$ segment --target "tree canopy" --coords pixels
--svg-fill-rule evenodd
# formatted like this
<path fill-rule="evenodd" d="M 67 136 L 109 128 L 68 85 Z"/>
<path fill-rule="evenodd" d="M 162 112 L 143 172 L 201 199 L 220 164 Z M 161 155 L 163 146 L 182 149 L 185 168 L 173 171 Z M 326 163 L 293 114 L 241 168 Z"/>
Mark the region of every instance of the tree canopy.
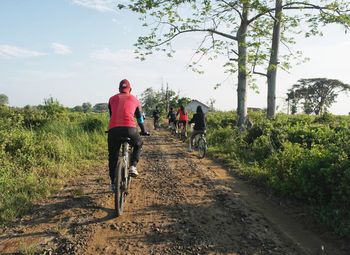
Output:
<path fill-rule="evenodd" d="M 93 111 L 96 112 L 107 112 L 108 110 L 108 104 L 106 103 L 98 103 L 93 106 Z"/>
<path fill-rule="evenodd" d="M 222 0 L 211 1 L 207 0 L 202 1 L 188 0 L 166 1 L 158 0 L 130 0 L 128 4 L 118 4 L 119 9 L 127 9 L 141 14 L 141 18 L 144 22 L 144 26 L 149 28 L 148 34 L 139 37 L 135 45 L 138 58 L 143 60 L 155 51 L 164 51 L 170 58 L 174 53 L 173 44 L 176 38 L 184 34 L 195 33 L 203 33 L 192 58 L 192 62 L 189 67 L 198 72 L 202 72 L 200 62 L 205 56 L 210 60 L 214 60 L 221 56 L 227 59 L 223 66 L 228 76 L 237 73 L 237 101 L 238 125 L 244 125 L 247 112 L 247 84 L 254 86 L 251 79 L 253 74 L 262 74 L 267 76 L 269 85 L 268 101 L 273 103 L 268 104 L 268 114 L 273 118 L 275 111 L 275 103 L 276 71 L 278 66 L 286 70 L 291 67 L 291 58 L 300 56 L 290 51 L 289 46 L 295 42 L 292 35 L 301 33 L 300 25 L 303 21 L 308 27 L 303 29 L 306 36 L 321 34 L 320 26 L 332 23 L 343 24 L 348 29 L 350 25 L 349 14 L 350 10 L 349 3 L 345 0 L 331 0 L 295 1 L 273 0 L 269 1 L 251 0 L 226 1 Z M 278 57 L 278 47 L 280 42 L 286 46 L 287 54 Z M 262 72 L 257 71 L 258 66 L 264 68 Z"/>
<path fill-rule="evenodd" d="M 340 92 L 345 92 L 350 90 L 350 85 L 344 83 L 340 81 L 335 79 L 317 78 L 311 78 L 307 79 L 300 79 L 297 84 L 294 84 L 287 94 L 288 98 L 294 103 L 295 108 L 298 104 L 302 106 L 304 112 L 308 114 L 314 113 L 314 114 L 318 115 L 326 112 L 329 107 L 335 102 Z"/>
<path fill-rule="evenodd" d="M 0 105 L 7 105 L 9 102 L 8 96 L 4 94 L 0 94 Z"/>
<path fill-rule="evenodd" d="M 186 106 L 191 100 L 190 98 L 186 97 L 180 97 L 179 93 L 174 92 L 174 91 L 167 86 L 166 88 L 162 87 L 159 91 L 155 90 L 151 87 L 146 89 L 142 94 L 141 98 L 142 108 L 144 112 L 148 115 L 151 115 L 153 111 L 157 106 L 162 113 L 166 113 L 169 109 L 171 107 L 178 107 L 182 105 Z"/>
<path fill-rule="evenodd" d="M 85 102 L 82 104 L 83 112 L 91 112 L 93 110 L 92 105 L 90 102 Z"/>

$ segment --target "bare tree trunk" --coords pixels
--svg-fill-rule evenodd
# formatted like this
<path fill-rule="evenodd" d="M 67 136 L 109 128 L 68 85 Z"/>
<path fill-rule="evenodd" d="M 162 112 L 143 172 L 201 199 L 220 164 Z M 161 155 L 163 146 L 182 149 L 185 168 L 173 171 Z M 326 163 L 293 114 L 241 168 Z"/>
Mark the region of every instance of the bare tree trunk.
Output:
<path fill-rule="evenodd" d="M 276 111 L 276 79 L 277 75 L 278 57 L 280 38 L 280 34 L 282 14 L 282 0 L 276 0 L 276 7 L 274 25 L 273 29 L 272 42 L 270 59 L 267 74 L 268 91 L 267 102 L 267 118 L 274 118 Z"/>
<path fill-rule="evenodd" d="M 239 28 L 237 32 L 238 44 L 238 82 L 237 93 L 238 101 L 237 108 L 238 120 L 237 125 L 241 127 L 244 125 L 247 117 L 247 93 L 246 95 L 247 89 L 247 56 L 246 35 L 248 27 L 248 6 L 246 2 L 243 6 L 243 10 L 241 23 Z"/>

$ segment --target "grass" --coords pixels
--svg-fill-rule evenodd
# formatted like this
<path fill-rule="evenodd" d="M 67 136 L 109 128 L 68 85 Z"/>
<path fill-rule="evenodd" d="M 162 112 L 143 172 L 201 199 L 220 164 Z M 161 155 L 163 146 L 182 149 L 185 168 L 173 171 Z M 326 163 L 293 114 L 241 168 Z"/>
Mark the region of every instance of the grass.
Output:
<path fill-rule="evenodd" d="M 0 226 L 27 212 L 31 207 L 34 201 L 48 196 L 54 191 L 61 187 L 65 180 L 91 167 L 95 167 L 105 161 L 107 151 L 106 136 L 103 131 L 107 126 L 107 116 L 102 114 L 71 113 L 65 110 L 59 109 L 59 114 L 47 115 L 44 110 L 12 109 L 0 106 Z M 81 196 L 83 191 L 75 190 L 75 196 Z"/>
<path fill-rule="evenodd" d="M 22 243 L 20 246 L 19 250 L 20 254 L 27 255 L 34 255 L 38 253 L 39 249 L 38 245 L 36 244 L 30 244 Z"/>

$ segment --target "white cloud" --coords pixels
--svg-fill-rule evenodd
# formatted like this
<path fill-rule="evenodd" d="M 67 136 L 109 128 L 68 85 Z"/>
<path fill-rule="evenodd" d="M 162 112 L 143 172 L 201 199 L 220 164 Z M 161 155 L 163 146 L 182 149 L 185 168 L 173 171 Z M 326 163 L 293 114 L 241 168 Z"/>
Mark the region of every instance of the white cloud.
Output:
<path fill-rule="evenodd" d="M 9 58 L 20 58 L 33 57 L 37 57 L 47 55 L 46 53 L 40 52 L 18 47 L 9 45 L 0 45 L 0 57 Z"/>
<path fill-rule="evenodd" d="M 117 4 L 115 0 L 71 0 L 73 3 L 81 6 L 97 10 L 98 11 L 103 12 L 114 11 L 116 8 Z"/>
<path fill-rule="evenodd" d="M 108 48 L 104 48 L 95 51 L 90 54 L 90 57 L 94 59 L 112 62 L 127 62 L 134 61 L 136 55 L 134 54 L 133 50 L 127 49 L 122 49 L 114 52 Z"/>
<path fill-rule="evenodd" d="M 52 42 L 51 47 L 54 51 L 56 54 L 63 55 L 67 55 L 72 53 L 72 52 L 69 46 L 63 44 L 57 43 L 53 43 Z"/>

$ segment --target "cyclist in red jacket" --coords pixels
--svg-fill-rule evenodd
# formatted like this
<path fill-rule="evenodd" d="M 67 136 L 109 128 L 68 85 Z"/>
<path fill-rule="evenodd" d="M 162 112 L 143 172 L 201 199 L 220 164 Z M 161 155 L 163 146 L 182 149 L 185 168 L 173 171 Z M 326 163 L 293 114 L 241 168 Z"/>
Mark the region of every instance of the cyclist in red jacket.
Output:
<path fill-rule="evenodd" d="M 188 120 L 189 120 L 187 111 L 185 109 L 183 105 L 181 105 L 176 114 L 177 117 L 179 114 L 178 126 L 181 122 L 183 124 L 185 132 L 185 136 L 187 136 L 187 128 L 186 130 Z"/>
<path fill-rule="evenodd" d="M 141 138 L 136 127 L 134 117 L 136 117 L 139 126 L 141 130 L 141 135 L 149 135 L 149 133 L 145 130 L 141 107 L 139 100 L 134 96 L 130 94 L 131 90 L 131 86 L 129 80 L 123 79 L 119 85 L 119 93 L 111 97 L 108 104 L 110 117 L 108 136 L 109 168 L 109 173 L 111 180 L 111 189 L 114 190 L 114 177 L 118 159 L 117 156 L 121 146 L 121 137 L 128 137 L 130 138 L 133 149 L 131 157 L 131 162 L 129 172 L 132 177 L 137 177 L 138 173 L 136 167 L 140 157 L 142 142 Z"/>

